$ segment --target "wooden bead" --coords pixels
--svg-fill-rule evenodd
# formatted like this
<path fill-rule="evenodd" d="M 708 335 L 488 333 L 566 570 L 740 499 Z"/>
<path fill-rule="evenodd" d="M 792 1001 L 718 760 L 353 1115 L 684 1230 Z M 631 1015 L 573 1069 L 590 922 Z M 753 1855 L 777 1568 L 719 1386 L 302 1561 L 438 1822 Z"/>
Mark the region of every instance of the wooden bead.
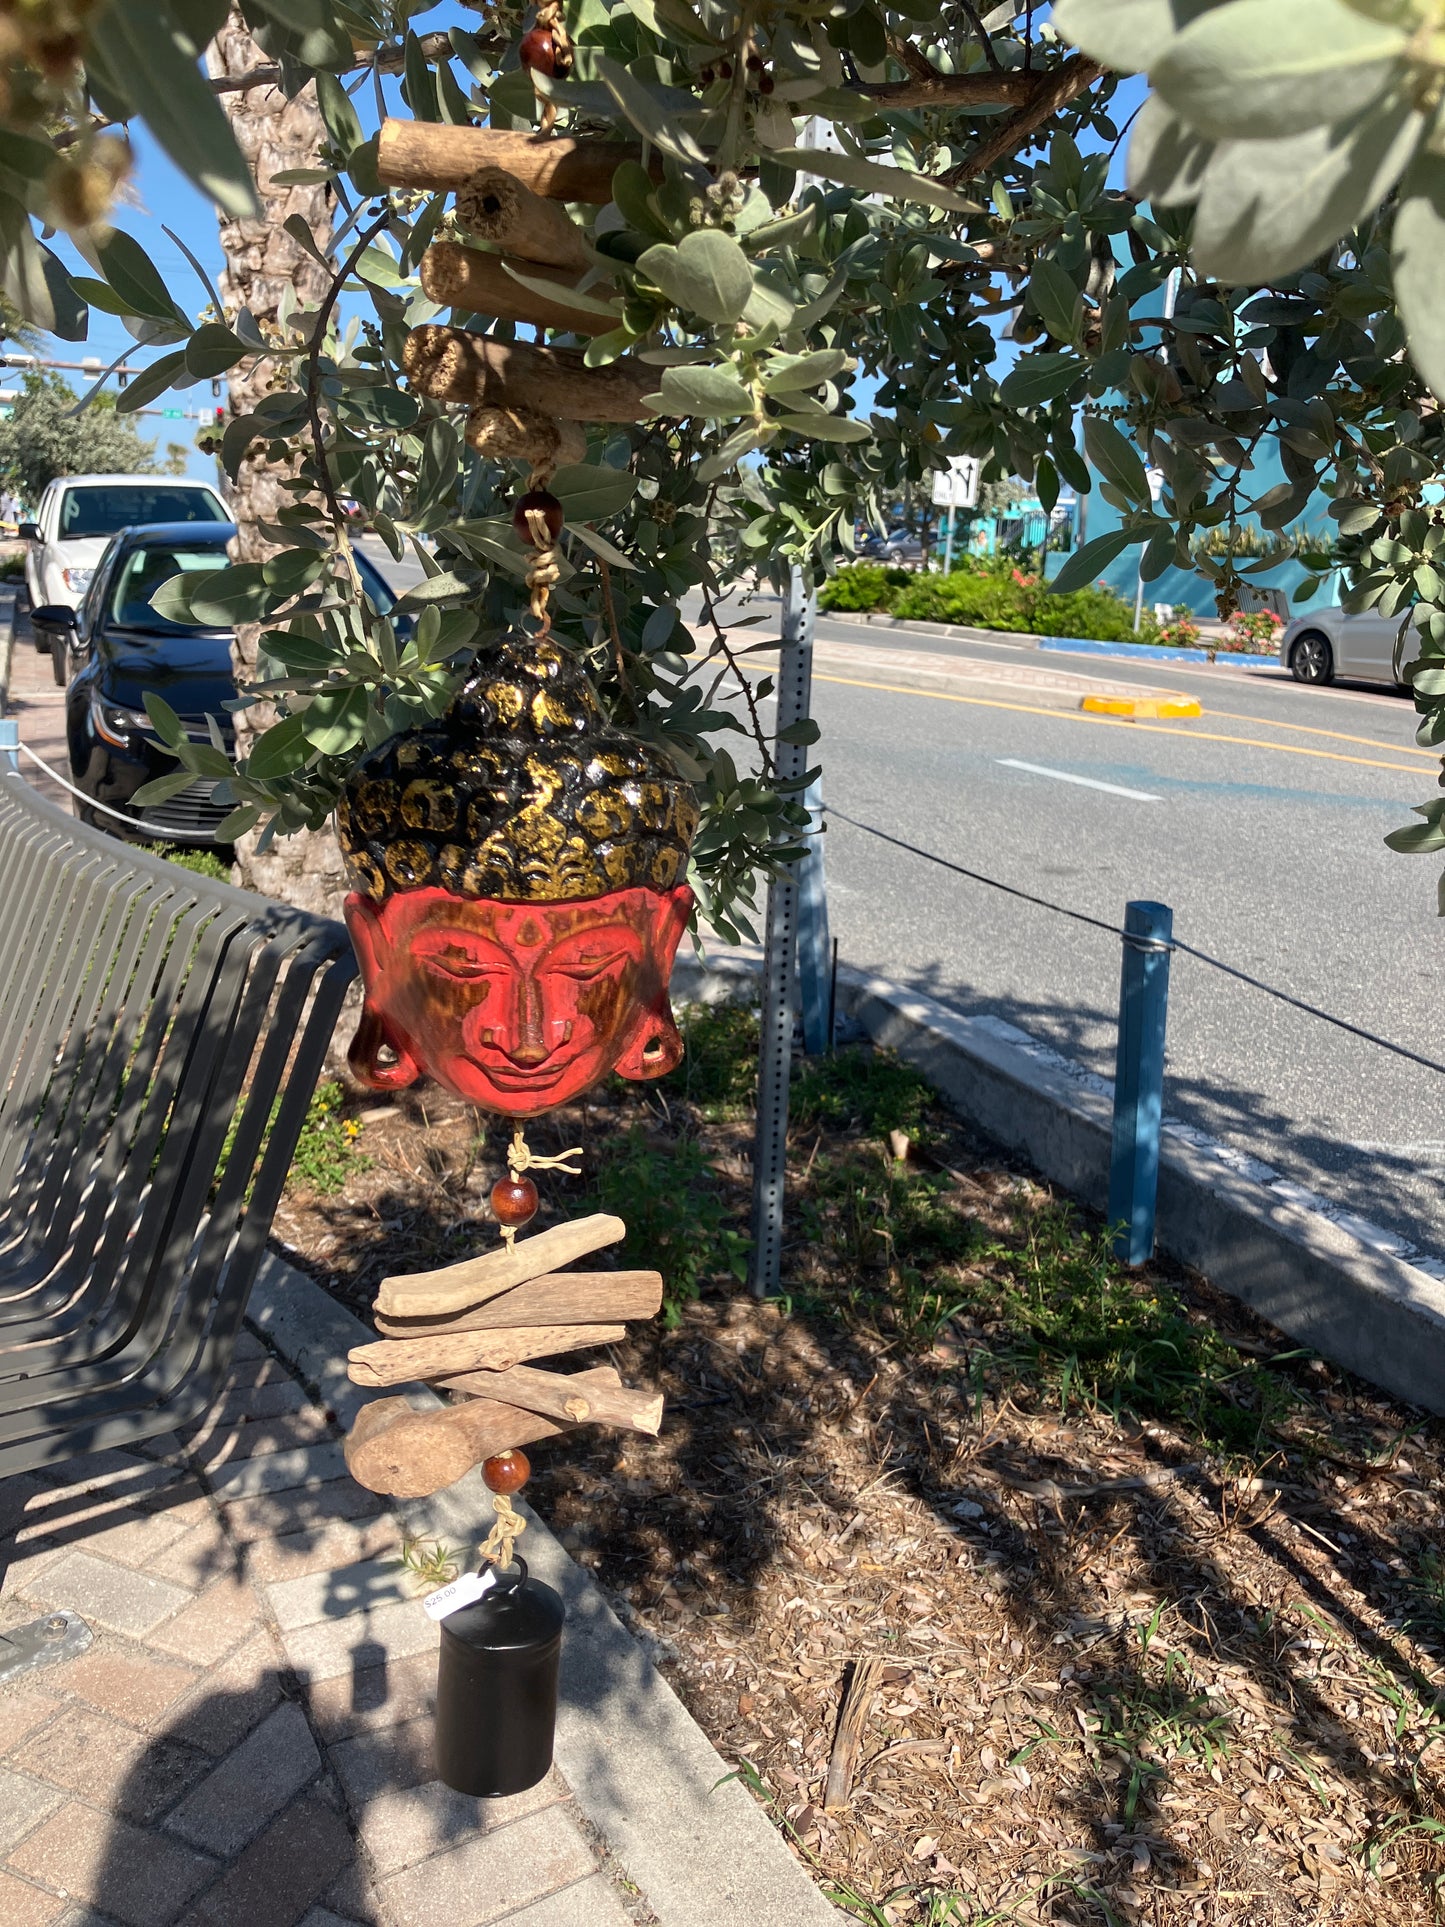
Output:
<path fill-rule="evenodd" d="M 514 529 L 520 540 L 529 545 L 533 544 L 534 539 L 528 520 L 528 511 L 539 512 L 544 516 L 549 537 L 555 542 L 560 535 L 564 521 L 564 509 L 559 499 L 549 491 L 537 489 L 528 491 L 515 505 L 512 519 Z"/>
<path fill-rule="evenodd" d="M 547 77 L 555 76 L 558 69 L 557 49 L 553 34 L 545 28 L 535 26 L 522 39 L 519 49 L 519 58 L 524 68 L 537 70 Z"/>
<path fill-rule="evenodd" d="M 526 1454 L 519 1449 L 510 1448 L 484 1461 L 482 1471 L 485 1484 L 495 1494 L 510 1496 L 520 1490 L 530 1476 L 530 1464 Z"/>
<path fill-rule="evenodd" d="M 536 1214 L 539 1206 L 539 1195 L 535 1184 L 529 1178 L 511 1175 L 498 1179 L 490 1193 L 491 1208 L 499 1224 L 511 1228 L 519 1228 L 527 1224 Z"/>

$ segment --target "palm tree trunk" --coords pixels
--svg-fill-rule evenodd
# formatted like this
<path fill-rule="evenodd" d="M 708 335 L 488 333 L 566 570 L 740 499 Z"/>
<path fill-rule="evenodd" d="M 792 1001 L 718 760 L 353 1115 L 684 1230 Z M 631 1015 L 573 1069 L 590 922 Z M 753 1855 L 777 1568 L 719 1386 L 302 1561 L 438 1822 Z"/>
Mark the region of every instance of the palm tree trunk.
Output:
<path fill-rule="evenodd" d="M 265 334 L 278 325 L 283 292 L 292 288 L 297 309 L 316 308 L 328 285 L 327 271 L 285 231 L 285 220 L 299 214 L 324 253 L 332 227 L 331 199 L 325 185 L 273 186 L 271 177 L 282 171 L 313 166 L 325 132 L 312 87 L 290 100 L 274 86 L 258 85 L 222 95 L 241 150 L 252 166 L 263 207 L 259 217 L 239 219 L 220 214 L 220 237 L 226 263 L 218 289 L 230 312 L 246 307 Z M 322 914 L 336 915 L 346 886 L 339 848 L 331 827 L 278 840 L 259 854 L 254 833 L 242 839 L 237 852 L 241 881 L 248 887 Z M 279 486 L 288 471 L 266 460 L 264 445 L 258 445 L 241 465 L 231 498 L 238 534 L 232 550 L 237 561 L 265 560 L 278 549 L 261 530 L 292 497 Z M 211 76 L 236 78 L 272 62 L 252 38 L 239 13 L 233 10 L 207 53 Z M 271 385 L 274 368 L 266 361 L 229 376 L 230 413 L 250 413 Z M 256 736 L 275 719 L 269 704 L 260 704 L 236 715 L 238 753 L 244 755 Z M 239 626 L 232 655 L 239 680 L 254 674 L 260 624 Z"/>

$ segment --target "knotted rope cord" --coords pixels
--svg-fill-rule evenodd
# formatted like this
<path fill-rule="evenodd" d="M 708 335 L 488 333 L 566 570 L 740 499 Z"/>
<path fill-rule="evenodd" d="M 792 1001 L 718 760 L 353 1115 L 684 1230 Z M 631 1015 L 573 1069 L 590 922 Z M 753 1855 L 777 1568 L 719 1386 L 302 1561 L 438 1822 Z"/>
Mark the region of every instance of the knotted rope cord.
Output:
<path fill-rule="evenodd" d="M 572 65 L 573 49 L 566 28 L 562 0 L 542 0 L 536 11 L 535 26 L 551 34 L 555 51 L 554 77 L 565 75 Z M 541 106 L 539 133 L 544 136 L 550 135 L 557 119 L 558 107 L 554 99 L 538 87 L 533 77 L 534 93 Z"/>
<path fill-rule="evenodd" d="M 508 1166 L 514 1176 L 520 1176 L 530 1169 L 559 1169 L 571 1176 L 580 1176 L 580 1170 L 569 1161 L 583 1156 L 583 1147 L 574 1147 L 554 1156 L 538 1154 L 532 1151 L 526 1140 L 523 1127 L 518 1124 L 506 1154 Z"/>
<path fill-rule="evenodd" d="M 525 579 L 531 593 L 530 610 L 539 625 L 539 634 L 546 635 L 550 629 L 549 599 L 551 590 L 561 576 L 560 551 L 549 530 L 547 516 L 542 510 L 529 508 L 525 512 L 526 523 L 534 545 Z"/>
<path fill-rule="evenodd" d="M 527 1528 L 528 1521 L 514 1509 L 510 1496 L 499 1493 L 492 1496 L 496 1516 L 495 1523 L 480 1550 L 480 1559 L 495 1565 L 500 1570 L 512 1565 L 516 1541 Z"/>

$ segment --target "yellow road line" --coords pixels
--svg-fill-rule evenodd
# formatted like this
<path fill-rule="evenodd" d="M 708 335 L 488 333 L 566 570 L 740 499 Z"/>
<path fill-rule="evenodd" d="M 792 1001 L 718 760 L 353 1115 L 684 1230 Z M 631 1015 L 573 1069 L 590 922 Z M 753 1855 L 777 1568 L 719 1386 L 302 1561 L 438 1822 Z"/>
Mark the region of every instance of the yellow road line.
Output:
<path fill-rule="evenodd" d="M 1360 738 L 1356 735 L 1270 719 L 1264 725 L 1372 747 L 1394 750 L 1398 753 L 1414 754 L 1436 763 L 1440 760 L 1440 751 L 1380 743 L 1377 739 Z M 1222 719 L 1258 723 L 1265 719 L 1216 710 L 1211 706 L 1209 713 Z"/>
<path fill-rule="evenodd" d="M 1312 758 L 1399 771 L 1418 778 L 1424 773 L 1417 767 L 1299 746 L 1099 715 L 1089 712 L 1052 708 L 973 697 L 826 674 L 814 670 L 814 680 L 922 698 L 1079 721 L 1093 726 L 1116 727 L 1139 733 L 1163 733 L 1196 741 L 1203 740 L 1238 744 Z"/>

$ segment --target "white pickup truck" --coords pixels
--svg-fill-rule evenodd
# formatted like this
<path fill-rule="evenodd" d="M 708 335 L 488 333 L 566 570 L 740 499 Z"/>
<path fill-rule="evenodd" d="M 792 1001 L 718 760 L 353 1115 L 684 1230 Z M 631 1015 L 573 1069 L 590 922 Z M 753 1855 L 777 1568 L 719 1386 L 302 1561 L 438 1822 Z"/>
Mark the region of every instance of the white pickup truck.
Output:
<path fill-rule="evenodd" d="M 226 522 L 231 514 L 217 491 L 207 483 L 143 474 L 63 476 L 46 487 L 34 521 L 20 524 L 19 534 L 28 541 L 24 589 L 16 617 L 50 603 L 77 608 L 110 537 L 124 527 L 179 522 Z M 37 633 L 36 645 L 44 654 L 51 645 Z"/>

